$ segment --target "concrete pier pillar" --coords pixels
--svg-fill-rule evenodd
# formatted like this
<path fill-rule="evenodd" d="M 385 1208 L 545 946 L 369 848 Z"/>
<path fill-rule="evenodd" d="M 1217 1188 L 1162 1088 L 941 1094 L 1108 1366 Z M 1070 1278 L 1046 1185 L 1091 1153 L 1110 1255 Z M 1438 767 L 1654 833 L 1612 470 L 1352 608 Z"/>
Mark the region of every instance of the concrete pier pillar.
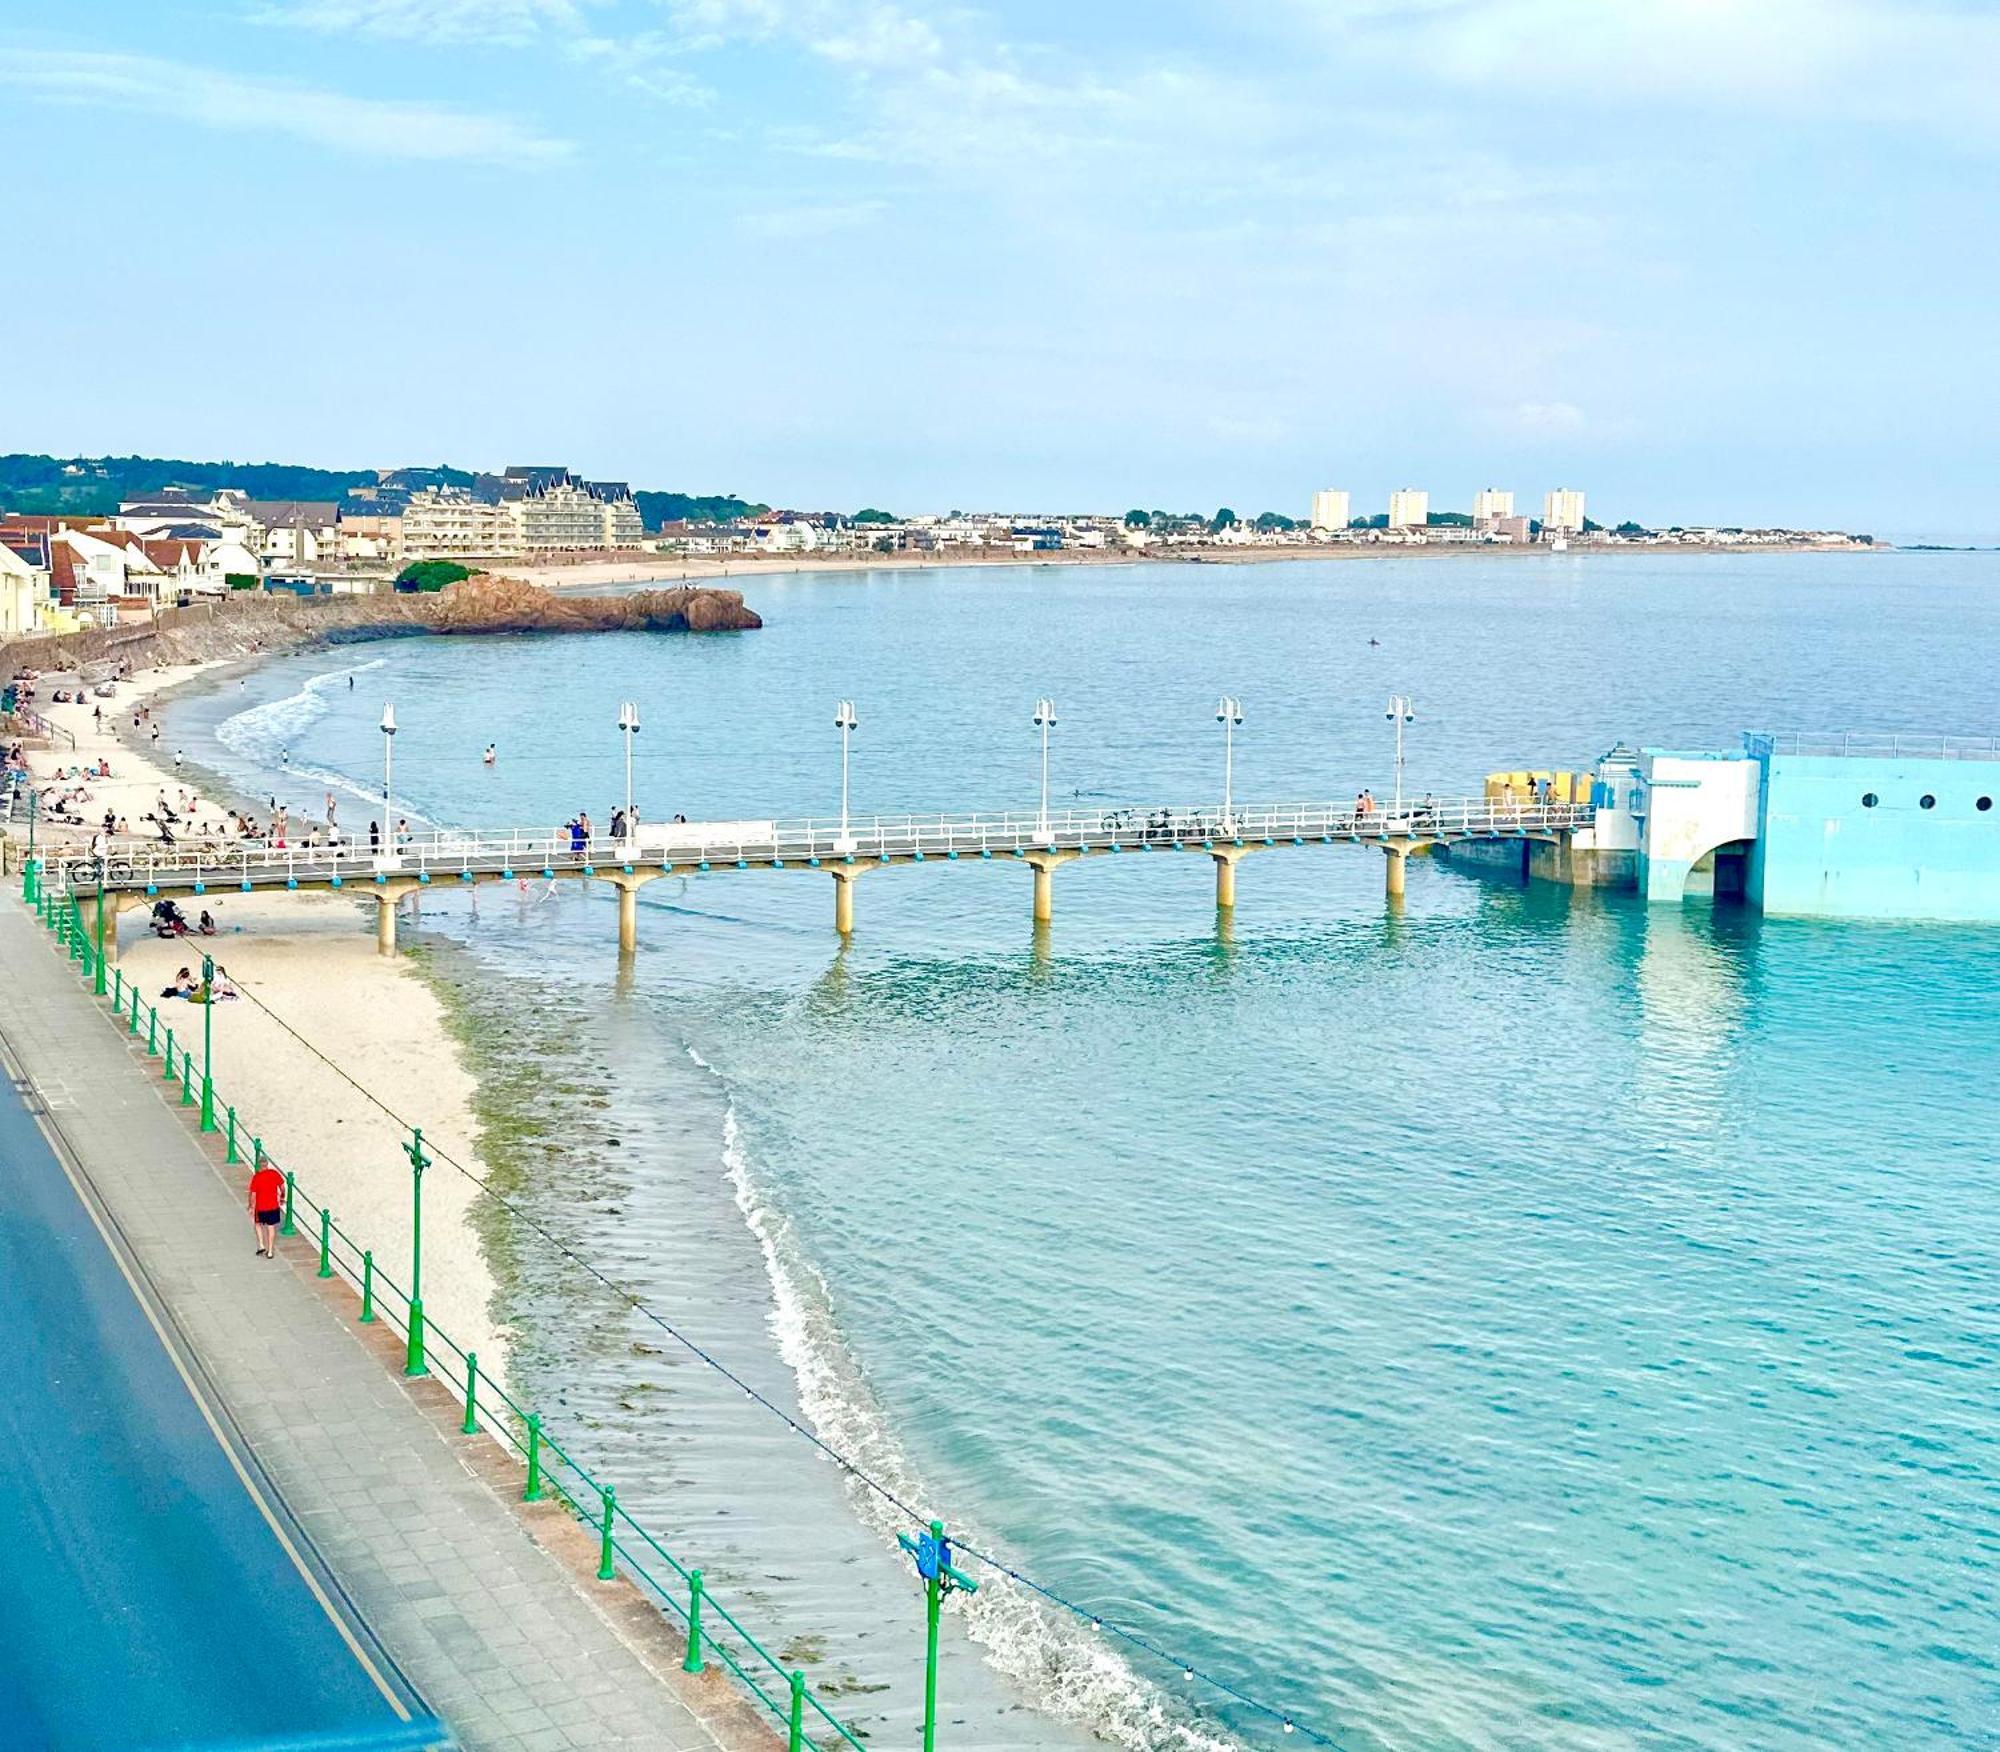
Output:
<path fill-rule="evenodd" d="M 394 957 L 397 950 L 396 910 L 400 895 L 384 892 L 377 895 L 378 916 L 377 923 L 378 953 L 384 956 Z"/>
<path fill-rule="evenodd" d="M 841 937 L 851 936 L 854 928 L 854 888 L 859 872 L 858 866 L 852 869 L 835 868 L 831 873 L 835 884 L 835 929 Z"/>
<path fill-rule="evenodd" d="M 1216 880 L 1216 907 L 1227 911 L 1234 908 L 1236 901 L 1236 866 L 1242 854 L 1240 849 L 1233 848 L 1213 852 Z"/>
<path fill-rule="evenodd" d="M 618 886 L 618 941 L 621 954 L 630 955 L 637 951 L 637 885 L 621 882 Z"/>
<path fill-rule="evenodd" d="M 1385 894 L 1392 899 L 1401 899 L 1405 893 L 1408 850 L 1406 846 L 1390 845 L 1384 848 L 1386 855 Z"/>
<path fill-rule="evenodd" d="M 1033 918 L 1037 924 L 1046 924 L 1052 920 L 1053 902 L 1053 873 L 1056 868 L 1078 856 L 1076 852 L 1036 851 L 1028 853 L 1028 860 L 1034 872 Z"/>

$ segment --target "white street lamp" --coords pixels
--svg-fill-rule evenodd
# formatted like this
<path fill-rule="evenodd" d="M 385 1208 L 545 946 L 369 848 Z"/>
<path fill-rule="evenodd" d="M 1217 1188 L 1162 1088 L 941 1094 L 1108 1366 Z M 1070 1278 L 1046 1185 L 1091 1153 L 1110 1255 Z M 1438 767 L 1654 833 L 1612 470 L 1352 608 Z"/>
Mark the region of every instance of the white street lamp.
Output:
<path fill-rule="evenodd" d="M 1040 698 L 1036 704 L 1033 721 L 1041 736 L 1041 790 L 1039 824 L 1040 837 L 1046 842 L 1049 830 L 1049 738 L 1051 729 L 1057 721 L 1055 703 L 1050 698 Z"/>
<path fill-rule="evenodd" d="M 392 856 L 396 850 L 392 801 L 393 777 L 393 739 L 397 729 L 393 704 L 385 703 L 380 725 L 384 738 L 384 751 L 385 757 L 383 847 Z"/>
<path fill-rule="evenodd" d="M 1222 696 L 1216 716 L 1225 728 L 1225 781 L 1223 801 L 1222 824 L 1225 832 L 1233 832 L 1233 729 L 1244 721 L 1240 700 L 1233 696 Z"/>
<path fill-rule="evenodd" d="M 851 732 L 859 726 L 852 700 L 842 700 L 837 703 L 835 723 L 841 738 L 841 800 L 840 835 L 843 842 L 849 837 L 849 740 Z"/>
<path fill-rule="evenodd" d="M 624 823 L 628 846 L 637 838 L 633 807 L 633 753 L 635 739 L 641 728 L 639 709 L 634 701 L 621 702 L 618 718 L 618 726 L 624 736 L 625 754 L 625 800 Z"/>
<path fill-rule="evenodd" d="M 1409 698 L 1399 694 L 1391 698 L 1385 716 L 1395 724 L 1395 815 L 1400 818 L 1402 811 L 1403 773 L 1404 767 L 1404 726 L 1415 719 Z"/>

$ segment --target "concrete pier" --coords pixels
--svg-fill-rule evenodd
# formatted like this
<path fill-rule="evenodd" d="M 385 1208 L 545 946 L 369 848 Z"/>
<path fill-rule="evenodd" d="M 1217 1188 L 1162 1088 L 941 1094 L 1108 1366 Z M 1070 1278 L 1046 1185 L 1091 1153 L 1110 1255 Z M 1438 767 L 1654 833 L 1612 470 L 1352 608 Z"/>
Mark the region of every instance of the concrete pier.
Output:
<path fill-rule="evenodd" d="M 1026 856 L 1034 872 L 1033 917 L 1036 922 L 1046 924 L 1053 919 L 1053 873 L 1055 869 L 1079 856 L 1076 851 L 1053 851 L 1044 849 L 1029 852 Z"/>
<path fill-rule="evenodd" d="M 854 886 L 863 867 L 858 865 L 847 868 L 836 868 L 831 872 L 835 885 L 835 930 L 843 937 L 851 936 L 854 928 Z"/>
<path fill-rule="evenodd" d="M 1234 846 L 1214 849 L 1211 854 L 1215 864 L 1216 892 L 1216 906 L 1220 909 L 1233 909 L 1236 901 L 1236 865 L 1251 848 Z"/>
<path fill-rule="evenodd" d="M 1401 899 L 1406 893 L 1406 874 L 1409 851 L 1408 845 L 1392 845 L 1383 847 L 1386 855 L 1385 894 L 1392 899 Z"/>

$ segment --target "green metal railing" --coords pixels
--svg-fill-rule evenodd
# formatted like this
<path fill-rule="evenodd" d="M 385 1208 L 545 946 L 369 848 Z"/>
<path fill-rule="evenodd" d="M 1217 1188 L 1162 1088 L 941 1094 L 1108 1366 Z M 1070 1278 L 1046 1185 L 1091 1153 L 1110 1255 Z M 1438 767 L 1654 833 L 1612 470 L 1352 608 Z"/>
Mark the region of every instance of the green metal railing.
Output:
<path fill-rule="evenodd" d="M 684 1672 L 701 1674 L 713 1658 L 781 1725 L 791 1752 L 803 1752 L 812 1731 L 824 1734 L 815 1744 L 867 1752 L 861 1740 L 815 1693 L 801 1670 L 789 1668 L 708 1591 L 700 1568 L 686 1565 L 618 1502 L 615 1487 L 599 1479 L 544 1429 L 540 1416 L 522 1405 L 422 1310 L 421 1294 L 404 1289 L 336 1219 L 330 1206 L 315 1200 L 289 1170 L 281 1234 L 313 1237 L 319 1279 L 344 1278 L 359 1295 L 359 1323 L 385 1323 L 405 1336 L 406 1374 L 431 1376 L 453 1392 L 462 1408 L 460 1433 L 494 1437 L 524 1462 L 523 1502 L 555 1499 L 599 1538 L 598 1580 L 628 1576 L 685 1627 Z M 132 1039 L 144 1033 L 146 1054 L 162 1059 L 161 1082 L 179 1085 L 180 1106 L 197 1104 L 195 1056 L 120 970 L 106 983 L 107 960 L 76 896 L 51 896 L 44 887 L 36 902 L 37 914 L 97 993 L 105 994 Z M 219 1109 L 226 1115 L 225 1161 L 245 1159 L 236 1108 L 217 1101 L 207 1063 L 212 1016 L 205 1014 L 199 1102 L 205 1119 Z M 411 1262 L 413 1287 L 421 1268 L 421 1178 L 427 1159 L 419 1130 L 405 1153 L 411 1161 L 416 1222 Z M 248 1159 L 255 1167 L 277 1167 L 258 1137 L 248 1142 Z"/>

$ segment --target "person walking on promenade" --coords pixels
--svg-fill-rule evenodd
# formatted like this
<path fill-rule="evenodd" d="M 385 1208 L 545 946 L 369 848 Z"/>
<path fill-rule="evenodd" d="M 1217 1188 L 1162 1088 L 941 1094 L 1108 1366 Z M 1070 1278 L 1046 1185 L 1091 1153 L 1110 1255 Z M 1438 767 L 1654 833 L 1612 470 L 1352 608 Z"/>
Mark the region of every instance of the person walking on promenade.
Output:
<path fill-rule="evenodd" d="M 274 1259 L 278 1227 L 282 1219 L 285 1193 L 284 1176 L 262 1158 L 248 1182 L 248 1204 L 257 1238 L 257 1253 Z"/>

